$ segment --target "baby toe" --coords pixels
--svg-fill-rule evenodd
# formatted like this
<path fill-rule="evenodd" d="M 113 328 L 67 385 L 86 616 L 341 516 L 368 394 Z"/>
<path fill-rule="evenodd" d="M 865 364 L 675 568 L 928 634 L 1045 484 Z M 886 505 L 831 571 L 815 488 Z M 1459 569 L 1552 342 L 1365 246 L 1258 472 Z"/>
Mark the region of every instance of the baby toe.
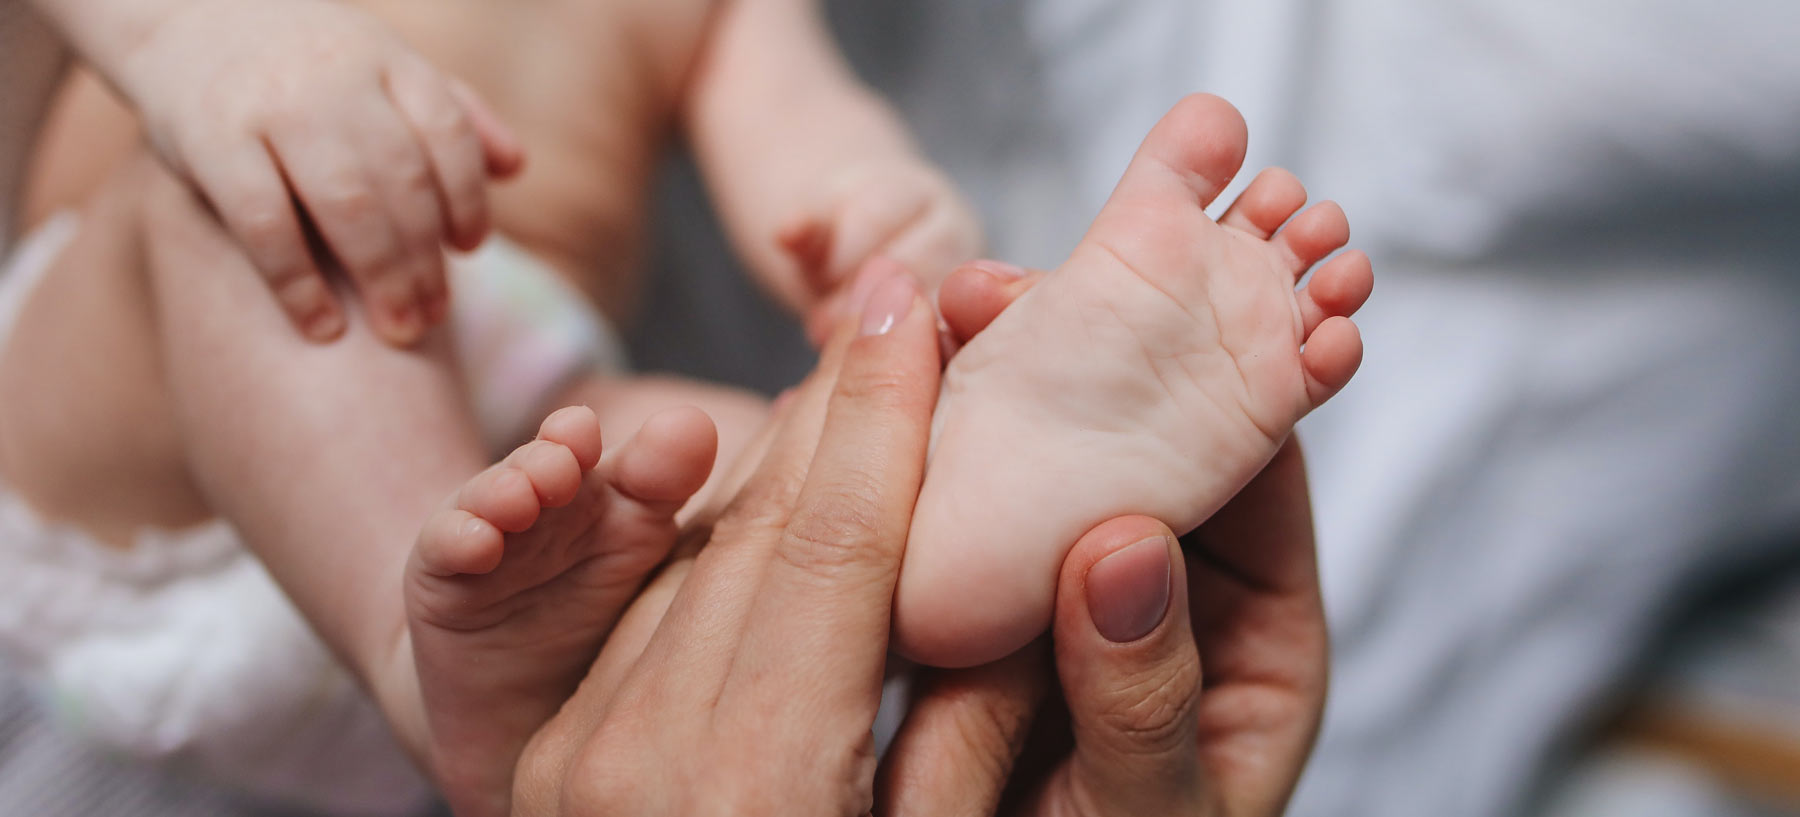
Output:
<path fill-rule="evenodd" d="M 509 464 L 503 463 L 489 468 L 470 480 L 459 494 L 457 507 L 484 519 L 503 532 L 516 533 L 528 529 L 536 520 L 542 508 L 535 488 L 522 468 Z"/>
<path fill-rule="evenodd" d="M 541 507 L 548 508 L 562 507 L 574 499 L 581 486 L 584 472 L 571 449 L 558 443 L 540 439 L 523 445 L 507 458 L 506 462 L 522 471 L 530 482 Z"/>
<path fill-rule="evenodd" d="M 650 417 L 620 452 L 612 470 L 612 482 L 622 493 L 646 504 L 662 506 L 671 514 L 704 485 L 712 469 L 717 450 L 717 431 L 710 417 L 695 407 L 681 407 L 662 411 Z"/>
<path fill-rule="evenodd" d="M 504 553 L 504 538 L 500 530 L 486 520 L 462 509 L 451 509 L 434 514 L 422 529 L 415 550 L 419 567 L 431 575 L 444 576 L 489 573 L 498 566 Z"/>
<path fill-rule="evenodd" d="M 1304 205 L 1307 199 L 1305 187 L 1296 176 L 1282 168 L 1267 168 L 1259 174 L 1219 219 L 1221 225 L 1235 228 L 1261 239 L 1268 239 Z"/>
<path fill-rule="evenodd" d="M 603 451 L 603 442 L 600 423 L 594 411 L 586 405 L 576 405 L 560 409 L 550 415 L 541 423 L 538 438 L 566 447 L 574 456 L 581 470 L 591 469 L 597 464 Z"/>
<path fill-rule="evenodd" d="M 1305 335 L 1310 335 L 1325 318 L 1353 315 L 1364 305 L 1372 293 L 1374 282 L 1373 270 L 1368 256 L 1360 250 L 1351 250 L 1331 260 L 1317 270 L 1297 295 L 1303 318 Z"/>
<path fill-rule="evenodd" d="M 1348 242 L 1350 235 L 1350 226 L 1342 208 L 1334 202 L 1326 201 L 1309 208 L 1276 234 L 1271 242 L 1284 256 L 1290 273 L 1296 281 L 1316 263 Z"/>
<path fill-rule="evenodd" d="M 1306 378 L 1308 397 L 1314 407 L 1321 405 L 1345 386 L 1359 367 L 1363 349 L 1359 331 L 1350 319 L 1343 317 L 1332 317 L 1324 320 L 1308 338 L 1301 354 L 1302 368 Z"/>

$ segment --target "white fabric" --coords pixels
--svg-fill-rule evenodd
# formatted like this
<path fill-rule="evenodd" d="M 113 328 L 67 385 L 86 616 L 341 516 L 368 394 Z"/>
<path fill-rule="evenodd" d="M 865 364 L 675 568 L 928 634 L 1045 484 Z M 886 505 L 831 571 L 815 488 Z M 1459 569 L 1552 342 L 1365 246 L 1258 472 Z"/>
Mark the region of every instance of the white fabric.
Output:
<path fill-rule="evenodd" d="M 0 597 L 0 645 L 9 666 L 31 681 L 58 723 L 90 740 L 130 755 L 169 762 L 189 772 L 274 801 L 328 815 L 413 815 L 430 802 L 431 790 L 388 733 L 382 718 L 224 521 L 180 531 L 142 530 L 128 549 L 106 547 L 73 528 L 43 520 L 0 482 L 0 563 L 5 565 L 7 593 Z M 496 447 L 515 439 L 558 388 L 582 372 L 621 367 L 608 325 L 576 296 L 556 303 L 544 301 L 568 289 L 549 270 L 500 240 L 500 246 L 455 261 L 450 269 L 459 300 L 453 318 L 472 391 L 483 408 L 484 437 Z M 79 227 L 77 216 L 61 213 L 27 236 L 0 274 L 0 345 L 31 290 Z M 531 366 L 507 366 L 525 352 L 538 358 Z"/>
<path fill-rule="evenodd" d="M 897 96 L 928 147 L 975 196 L 991 223 L 995 254 L 1041 266 L 1059 263 L 1109 191 L 1144 132 L 1183 91 L 1215 91 L 1239 105 L 1251 125 L 1249 172 L 1277 162 L 1298 171 L 1316 197 L 1342 201 L 1379 272 L 1376 296 L 1361 317 L 1368 353 L 1356 383 L 1305 424 L 1335 648 L 1334 687 L 1320 746 L 1292 814 L 1479 817 L 1520 813 L 1562 738 L 1609 692 L 1684 588 L 1758 560 L 1800 527 L 1800 275 L 1800 48 L 1800 6 L 1786 0 L 1573 0 L 1519 3 L 1514 0 L 1017 0 L 993 3 L 907 0 L 840 17 L 890 15 L 852 46 L 873 51 L 868 73 Z"/>
<path fill-rule="evenodd" d="M 450 269 L 453 310 L 451 322 L 459 360 L 470 388 L 470 396 L 488 448 L 496 453 L 510 449 L 535 433 L 537 424 L 553 406 L 545 405 L 570 379 L 586 374 L 622 374 L 630 369 L 622 340 L 614 327 L 567 281 L 510 240 L 496 234 L 472 254 L 452 256 Z"/>

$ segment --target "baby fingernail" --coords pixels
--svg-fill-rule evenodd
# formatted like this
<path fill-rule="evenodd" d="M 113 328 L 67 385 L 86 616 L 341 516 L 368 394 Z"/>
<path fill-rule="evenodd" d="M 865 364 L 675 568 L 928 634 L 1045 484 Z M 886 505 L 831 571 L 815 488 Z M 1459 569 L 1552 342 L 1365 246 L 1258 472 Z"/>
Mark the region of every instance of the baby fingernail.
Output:
<path fill-rule="evenodd" d="M 1089 612 L 1099 633 L 1113 643 L 1126 643 L 1138 640 L 1150 634 L 1166 616 L 1171 596 L 1171 569 L 1168 539 L 1160 536 L 1142 540 L 1102 558 L 1088 570 L 1087 589 Z"/>
<path fill-rule="evenodd" d="M 414 304 L 403 302 L 390 308 L 389 313 L 390 326 L 397 340 L 406 343 L 410 343 L 417 339 L 422 329 L 419 312 Z"/>
<path fill-rule="evenodd" d="M 901 320 L 906 317 L 918 295 L 918 285 L 910 275 L 900 274 L 891 277 L 876 287 L 862 313 L 860 334 L 864 336 L 886 334 Z"/>
<path fill-rule="evenodd" d="M 305 335 L 315 342 L 324 342 L 334 340 L 343 333 L 345 326 L 343 314 L 334 308 L 325 307 L 316 311 L 305 320 Z"/>
<path fill-rule="evenodd" d="M 1011 264 L 991 259 L 982 259 L 973 262 L 969 265 L 1002 278 L 1023 278 L 1029 273 L 1025 268 Z"/>

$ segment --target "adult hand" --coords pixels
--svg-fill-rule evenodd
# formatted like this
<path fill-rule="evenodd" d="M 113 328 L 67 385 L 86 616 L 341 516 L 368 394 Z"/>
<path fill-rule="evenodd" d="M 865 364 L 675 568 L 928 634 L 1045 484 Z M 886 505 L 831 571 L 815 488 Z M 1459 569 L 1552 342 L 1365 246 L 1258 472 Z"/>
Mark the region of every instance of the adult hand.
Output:
<path fill-rule="evenodd" d="M 817 373 L 781 406 L 760 467 L 714 525 L 698 532 L 699 556 L 673 564 L 645 592 L 620 624 L 580 690 L 526 750 L 515 779 L 515 813 L 523 815 L 866 814 L 871 807 L 875 760 L 871 731 L 883 681 L 891 601 L 914 501 L 921 481 L 939 369 L 934 315 L 911 276 L 894 272 L 872 286 L 854 339 L 842 332 Z"/>
<path fill-rule="evenodd" d="M 1053 635 L 1055 676 L 1064 698 L 1041 707 L 1054 688 L 1044 664 L 1045 643 L 988 667 L 923 674 L 915 703 L 882 769 L 879 812 L 885 815 L 1171 815 L 1279 815 L 1299 778 L 1322 715 L 1328 668 L 1328 640 L 1319 587 L 1304 465 L 1297 445 L 1291 439 L 1256 478 L 1179 548 L 1168 527 L 1146 517 L 1107 521 L 1080 539 L 1063 563 Z M 940 306 L 956 343 L 972 337 L 1043 274 L 986 262 L 958 269 L 940 292 Z"/>
<path fill-rule="evenodd" d="M 1302 770 L 1321 718 L 1327 681 L 1328 643 L 1317 579 L 1304 470 L 1298 447 L 1290 441 L 1269 466 L 1189 540 L 1185 555 L 1165 525 L 1144 517 L 1112 520 L 1081 538 L 1063 565 L 1054 630 L 1055 673 L 1065 699 L 1036 715 L 1051 686 L 1042 667 L 1042 649 L 976 670 L 928 674 L 883 770 L 879 813 L 886 815 L 1121 815 L 1168 814 L 1258 816 L 1281 814 Z"/>
<path fill-rule="evenodd" d="M 328 340 L 343 332 L 345 317 L 309 244 L 308 224 L 369 306 L 370 323 L 385 340 L 409 345 L 449 313 L 443 247 L 476 247 L 488 229 L 487 179 L 516 172 L 523 158 L 517 140 L 470 90 L 442 74 L 368 13 L 345 4 L 315 0 L 165 0 L 104 3 L 40 0 L 51 8 L 90 58 L 139 110 L 156 152 L 180 176 L 197 187 L 275 293 L 286 315 L 309 339 Z"/>

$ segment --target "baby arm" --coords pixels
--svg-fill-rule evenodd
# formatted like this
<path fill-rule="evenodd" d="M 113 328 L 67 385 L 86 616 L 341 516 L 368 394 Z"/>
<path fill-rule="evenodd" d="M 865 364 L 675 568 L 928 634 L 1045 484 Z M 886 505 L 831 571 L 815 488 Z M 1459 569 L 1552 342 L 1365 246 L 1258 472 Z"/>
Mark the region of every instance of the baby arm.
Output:
<path fill-rule="evenodd" d="M 723 4 L 683 105 L 686 131 L 732 240 L 759 280 L 782 301 L 817 324 L 824 299 L 865 260 L 878 253 L 896 257 L 933 286 L 959 263 L 979 255 L 984 243 L 978 218 L 947 178 L 922 155 L 895 111 L 854 76 L 832 39 L 815 0 L 736 0 Z"/>
<path fill-rule="evenodd" d="M 313 340 L 335 339 L 345 328 L 344 312 L 329 288 L 308 238 L 309 227 L 370 305 L 370 322 L 389 343 L 411 344 L 448 313 L 442 246 L 474 247 L 487 230 L 486 179 L 515 171 L 522 158 L 516 141 L 471 92 L 447 79 L 368 14 L 346 4 L 306 0 L 33 0 L 95 69 L 138 110 L 158 155 L 175 173 L 200 191 L 278 298 L 288 318 Z"/>

